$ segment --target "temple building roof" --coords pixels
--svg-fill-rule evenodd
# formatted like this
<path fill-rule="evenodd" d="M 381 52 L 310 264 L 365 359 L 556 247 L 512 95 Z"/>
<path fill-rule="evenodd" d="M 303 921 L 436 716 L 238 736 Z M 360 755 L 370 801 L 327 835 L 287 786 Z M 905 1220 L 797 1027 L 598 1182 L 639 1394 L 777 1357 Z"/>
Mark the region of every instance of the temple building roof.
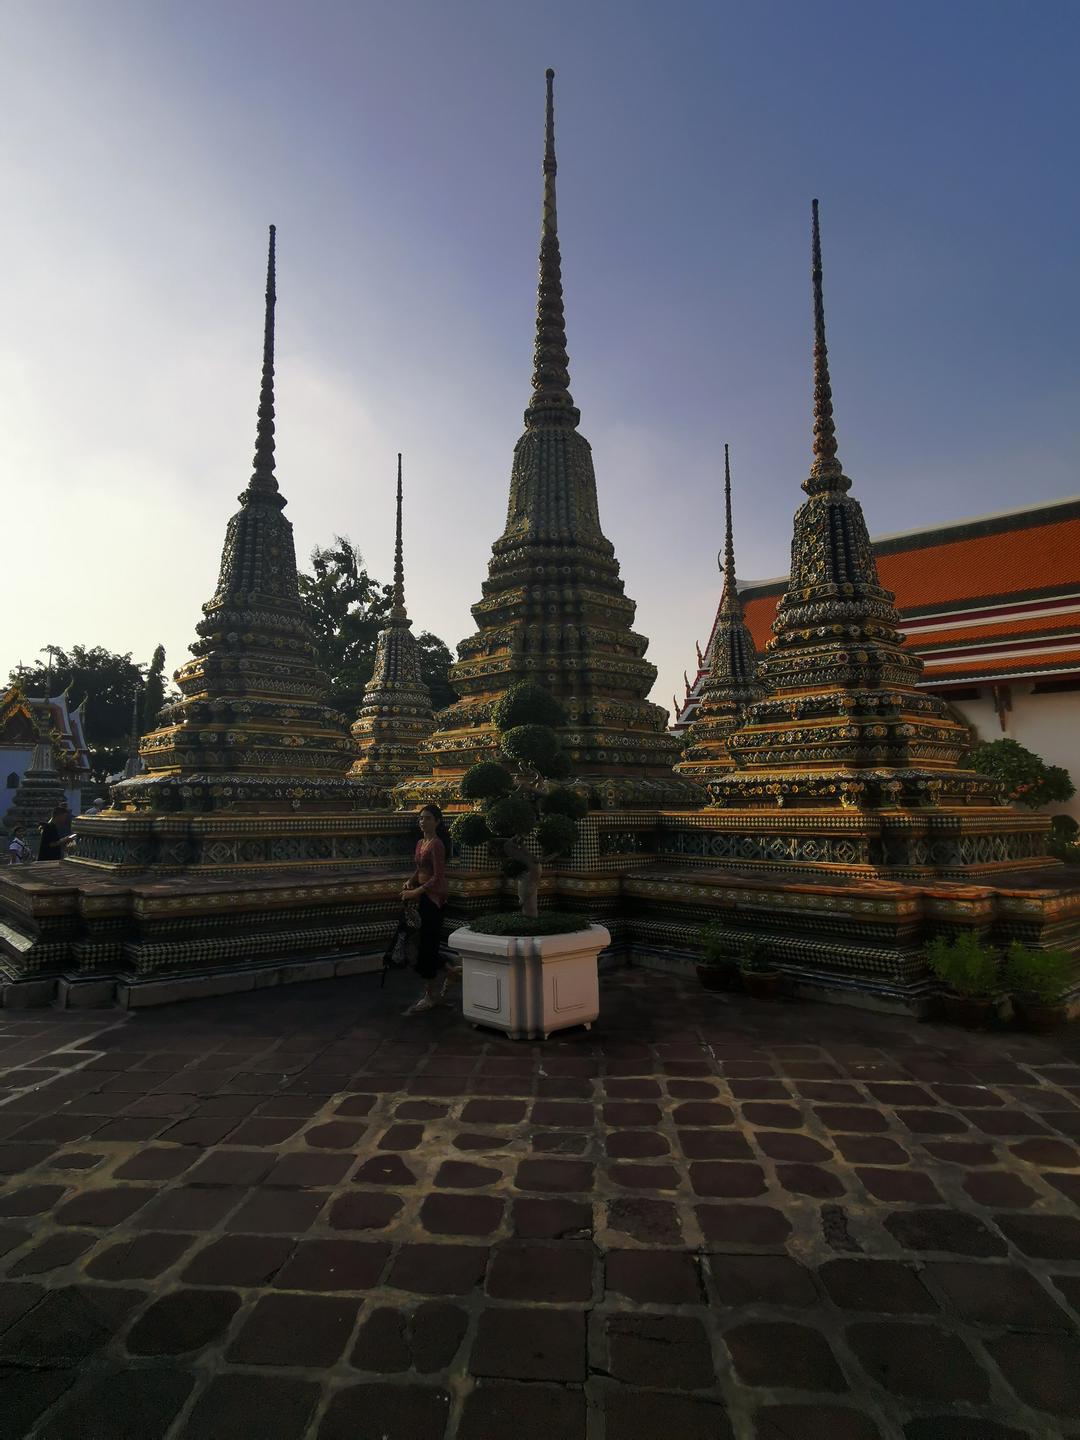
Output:
<path fill-rule="evenodd" d="M 1080 679 L 1080 495 L 1062 500 L 879 537 L 871 541 L 882 585 L 894 593 L 907 646 L 924 660 L 923 688 L 940 689 L 1023 680 L 1051 682 Z M 745 620 L 759 652 L 767 645 L 787 576 L 739 584 Z M 720 616 L 720 607 L 685 700 L 677 706 L 675 730 L 682 731 L 691 725 L 709 669 Z"/>
<path fill-rule="evenodd" d="M 54 750 L 63 753 L 65 770 L 86 776 L 91 768 L 83 715 L 85 700 L 73 708 L 69 703 L 67 691 L 48 697 L 28 697 L 17 682 L 0 693 L 0 748 L 34 749 L 38 742 L 38 720 L 47 715 Z"/>

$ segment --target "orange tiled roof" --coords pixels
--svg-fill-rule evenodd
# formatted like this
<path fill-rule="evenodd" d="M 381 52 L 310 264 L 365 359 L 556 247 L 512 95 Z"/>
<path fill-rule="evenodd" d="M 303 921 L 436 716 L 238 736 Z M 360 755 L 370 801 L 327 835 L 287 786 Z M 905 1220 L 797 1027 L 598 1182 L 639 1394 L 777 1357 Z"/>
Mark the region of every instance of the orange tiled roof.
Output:
<path fill-rule="evenodd" d="M 1080 671 L 1080 498 L 1005 515 L 991 516 L 925 531 L 881 538 L 873 542 L 881 583 L 895 594 L 901 621 L 911 624 L 906 643 L 930 662 L 924 683 L 937 685 L 951 678 L 984 674 L 997 678 L 1050 671 Z M 759 652 L 765 650 L 786 579 L 745 587 L 743 605 L 746 622 Z"/>

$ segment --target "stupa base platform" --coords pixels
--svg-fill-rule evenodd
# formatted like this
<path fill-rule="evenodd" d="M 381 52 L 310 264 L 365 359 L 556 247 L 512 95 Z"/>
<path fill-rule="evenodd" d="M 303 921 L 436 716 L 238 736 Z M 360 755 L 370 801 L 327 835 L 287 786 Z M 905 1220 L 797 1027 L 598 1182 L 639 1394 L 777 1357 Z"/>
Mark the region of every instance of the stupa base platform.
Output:
<path fill-rule="evenodd" d="M 823 875 L 809 878 L 711 868 L 647 868 L 626 876 L 620 895 L 620 941 L 634 962 L 665 970 L 687 971 L 701 958 L 697 934 L 704 925 L 714 926 L 735 956 L 749 942 L 761 945 L 795 990 L 821 1000 L 924 1015 L 940 988 L 926 964 L 925 945 L 936 936 L 972 932 L 991 944 L 1004 947 L 1015 940 L 1037 949 L 1061 947 L 1077 956 L 1077 986 L 1068 1001 L 1070 1015 L 1080 1014 L 1080 874 L 1061 865 L 1000 874 L 992 883 L 944 880 L 927 883 Z"/>
<path fill-rule="evenodd" d="M 725 814 L 593 811 L 580 822 L 578 843 L 569 859 L 544 871 L 541 903 L 581 914 L 607 928 L 613 938 L 606 957 L 662 969 L 689 970 L 700 956 L 699 929 L 716 924 L 736 951 L 747 939 L 763 943 L 796 989 L 828 1001 L 922 1013 L 936 988 L 925 962 L 925 945 L 933 936 L 969 930 L 1002 947 L 1014 939 L 1038 948 L 1061 946 L 1080 957 L 1080 872 L 1055 862 L 1007 869 L 986 877 L 905 879 L 848 873 L 846 867 L 737 866 L 712 856 L 740 838 L 726 829 Z M 274 822 L 279 839 L 362 840 L 363 858 L 262 868 L 235 863 L 170 873 L 154 866 L 128 875 L 118 867 L 67 860 L 0 870 L 0 980 L 7 1005 L 141 1005 L 309 979 L 326 979 L 377 966 L 400 913 L 400 887 L 412 864 L 411 816 L 385 815 Z M 452 865 L 449 928 L 489 910 L 515 908 L 516 889 L 486 852 L 469 850 Z M 249 817 L 205 817 L 208 844 L 235 844 Z M 152 821 L 161 842 L 192 818 L 170 817 Z M 94 827 L 97 834 L 116 824 L 105 817 Z"/>
<path fill-rule="evenodd" d="M 206 813 L 145 813 L 108 812 L 78 820 L 76 848 L 65 863 L 86 873 L 128 876 L 227 878 L 242 875 L 288 874 L 304 867 L 324 873 L 397 866 L 404 875 L 411 871 L 417 831 L 413 814 L 378 812 L 355 813 L 251 814 L 240 808 Z"/>

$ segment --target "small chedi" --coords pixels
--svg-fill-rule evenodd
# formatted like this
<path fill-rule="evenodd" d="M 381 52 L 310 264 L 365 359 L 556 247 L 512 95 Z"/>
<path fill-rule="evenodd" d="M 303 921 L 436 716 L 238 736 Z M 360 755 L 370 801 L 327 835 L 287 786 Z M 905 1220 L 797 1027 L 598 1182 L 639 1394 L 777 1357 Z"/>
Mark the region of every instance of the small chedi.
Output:
<path fill-rule="evenodd" d="M 20 826 L 25 843 L 36 858 L 39 842 L 38 827 L 49 820 L 56 808 L 67 804 L 63 778 L 56 766 L 48 720 L 48 707 L 41 707 L 31 712 L 37 731 L 37 740 L 30 764 L 24 773 L 3 819 L 3 831 L 10 836 Z"/>
<path fill-rule="evenodd" d="M 709 776 L 708 787 L 713 806 L 722 807 L 731 837 L 730 858 L 740 864 L 837 868 L 849 874 L 972 876 L 1045 861 L 1046 822 L 1005 808 L 998 783 L 959 764 L 971 738 L 966 727 L 949 718 L 943 701 L 917 688 L 923 662 L 903 647 L 892 594 L 881 587 L 862 511 L 838 458 L 825 334 L 818 205 L 813 201 L 812 274 L 814 321 L 814 461 L 803 487 L 808 497 L 795 517 L 790 579 L 756 674 L 769 693 L 749 704 L 743 725 L 725 738 L 733 767 Z"/>
<path fill-rule="evenodd" d="M 525 430 L 515 449 L 506 527 L 494 544 L 482 600 L 472 608 L 479 630 L 461 643 L 449 678 L 461 700 L 437 715 L 437 729 L 426 749 L 434 773 L 401 787 L 398 803 L 456 803 L 458 782 L 469 767 L 492 754 L 498 743 L 492 715 L 494 705 L 514 684 L 531 679 L 548 689 L 563 705 L 567 718 L 562 734 L 575 776 L 586 786 L 593 804 L 614 809 L 700 802 L 701 794 L 691 780 L 673 774 L 679 742 L 667 733 L 667 711 L 647 699 L 657 672 L 645 658 L 648 640 L 632 629 L 636 605 L 626 597 L 613 547 L 601 529 L 591 448 L 577 428 L 581 417 L 570 392 L 557 214 L 552 72 L 548 70 L 538 297 L 532 397 L 525 414 Z"/>
<path fill-rule="evenodd" d="M 393 602 L 387 625 L 379 634 L 372 677 L 365 687 L 363 702 L 351 732 L 359 752 L 348 774 L 369 787 L 372 804 L 389 805 L 391 790 L 405 778 L 419 774 L 423 766 L 420 747 L 431 737 L 434 726 L 430 693 L 422 679 L 420 655 L 405 605 L 402 527 L 402 473 L 399 453 L 397 481 L 397 510 Z"/>
<path fill-rule="evenodd" d="M 315 641 L 299 596 L 293 535 L 275 473 L 275 418 L 274 413 L 275 227 L 270 227 L 262 374 L 253 472 L 227 528 L 215 595 L 205 604 L 190 658 L 175 675 L 181 697 L 163 706 L 157 727 L 141 739 L 139 752 L 144 768 L 113 787 L 111 811 L 81 823 L 73 863 L 135 870 L 147 867 L 221 869 L 311 862 L 334 858 L 324 833 L 314 838 L 303 820 L 352 811 L 371 803 L 366 783 L 347 774 L 354 747 L 343 716 L 329 704 L 329 681 L 317 664 Z M 282 824 L 265 823 L 276 815 Z"/>
<path fill-rule="evenodd" d="M 766 688 L 758 676 L 757 653 L 743 614 L 736 578 L 732 519 L 730 449 L 725 443 L 725 534 L 722 594 L 708 654 L 709 669 L 700 691 L 699 701 L 677 770 L 707 784 L 711 775 L 735 768 L 728 746 L 729 737 L 742 725 L 749 707 L 766 695 Z"/>

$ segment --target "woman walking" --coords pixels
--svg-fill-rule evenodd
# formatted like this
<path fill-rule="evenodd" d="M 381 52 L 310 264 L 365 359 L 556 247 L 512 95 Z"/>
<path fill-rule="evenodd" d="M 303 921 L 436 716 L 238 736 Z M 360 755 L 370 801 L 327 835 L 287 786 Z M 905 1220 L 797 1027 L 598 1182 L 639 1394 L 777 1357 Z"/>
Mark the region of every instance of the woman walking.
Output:
<path fill-rule="evenodd" d="M 440 952 L 443 910 L 449 893 L 445 867 L 449 848 L 449 833 L 438 805 L 429 804 L 420 812 L 419 821 L 422 837 L 415 847 L 415 870 L 402 891 L 402 901 L 417 901 L 420 916 L 419 947 L 416 969 L 425 986 L 424 993 L 404 1014 L 411 1015 L 422 1013 L 438 1005 L 446 979 L 440 980 L 440 971 L 446 968 L 451 977 L 456 978 L 460 971 L 447 966 Z"/>

